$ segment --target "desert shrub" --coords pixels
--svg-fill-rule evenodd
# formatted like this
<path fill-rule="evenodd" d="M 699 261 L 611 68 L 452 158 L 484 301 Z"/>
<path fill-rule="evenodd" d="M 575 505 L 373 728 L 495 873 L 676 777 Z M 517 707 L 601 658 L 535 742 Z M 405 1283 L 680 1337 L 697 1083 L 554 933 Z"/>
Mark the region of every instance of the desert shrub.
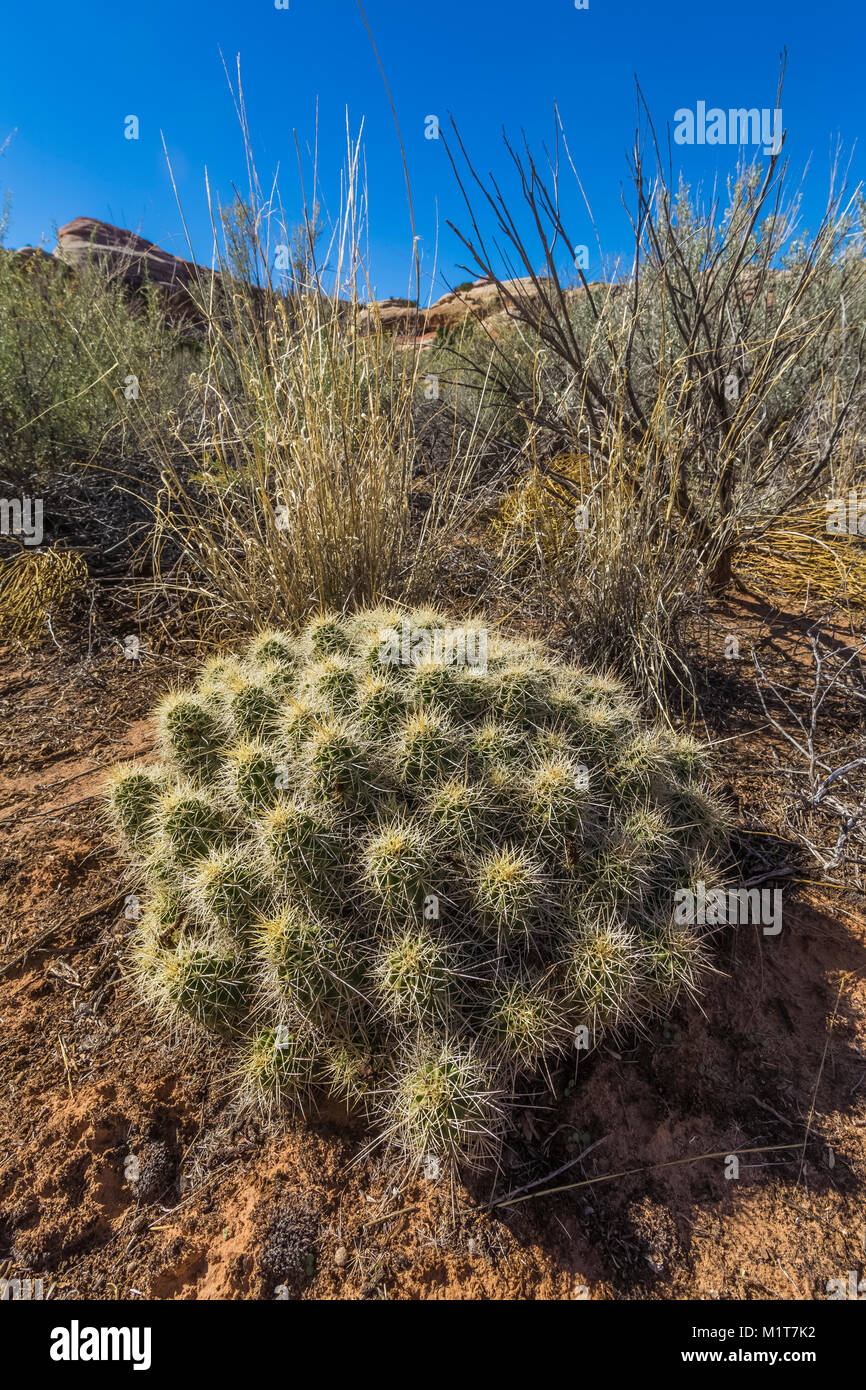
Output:
<path fill-rule="evenodd" d="M 757 691 L 764 714 L 792 751 L 785 760 L 778 760 L 773 774 L 784 794 L 785 833 L 807 852 L 827 881 L 837 884 L 852 883 L 862 891 L 866 883 L 866 739 L 862 711 L 866 695 L 866 641 L 852 629 L 844 636 L 840 620 L 832 604 L 825 613 L 804 632 L 797 633 L 798 673 L 810 668 L 808 681 L 803 676 L 793 684 L 771 667 L 769 654 L 759 646 L 752 651 Z"/>
<path fill-rule="evenodd" d="M 544 469 L 536 465 L 514 482 L 499 500 L 489 530 L 500 546 L 503 557 L 508 557 L 513 566 L 538 557 L 546 565 L 555 564 L 558 557 L 572 548 L 575 542 L 575 498 L 581 496 L 588 485 L 589 471 L 587 460 L 575 455 L 567 455 L 552 460 Z"/>
<path fill-rule="evenodd" d="M 118 282 L 96 268 L 75 272 L 48 255 L 20 255 L 3 248 L 7 220 L 0 214 L 0 466 L 13 480 L 44 481 L 58 468 L 87 462 L 99 454 L 122 455 L 138 432 L 137 413 L 143 410 L 164 426 L 168 411 L 178 406 L 184 394 L 190 354 L 179 331 L 168 327 L 157 297 L 149 294 L 135 303 Z M 127 382 L 133 375 L 138 385 L 138 399 L 127 399 Z"/>
<path fill-rule="evenodd" d="M 531 587 L 534 611 L 568 620 L 583 651 L 626 668 L 629 678 L 664 706 L 675 687 L 695 698 L 689 663 L 690 632 L 707 590 L 731 583 L 735 562 L 760 570 L 785 533 L 839 487 L 843 475 L 860 482 L 866 379 L 862 347 L 866 291 L 864 203 L 834 180 L 823 216 L 814 228 L 804 230 L 784 155 L 731 168 L 724 190 L 710 198 L 672 180 L 639 91 L 640 118 L 632 159 L 634 257 L 624 274 L 591 284 L 573 255 L 584 233 L 566 227 L 560 172 L 572 165 L 565 140 L 546 171 L 527 148 L 507 147 L 516 176 L 513 202 L 498 175 L 481 180 L 456 130 L 451 155 L 467 208 L 463 241 L 467 270 L 495 285 L 508 310 L 487 333 L 477 326 L 435 347 L 434 368 L 455 409 L 484 418 L 519 454 L 495 520 L 500 547 L 492 567 L 523 600 Z M 814 546 L 809 557 L 845 578 L 845 562 Z M 586 511 L 586 527 L 571 525 L 578 504 Z M 568 458 L 583 461 L 579 471 L 561 467 Z"/>
<path fill-rule="evenodd" d="M 254 639 L 243 658 L 210 661 L 192 690 L 167 696 L 156 714 L 162 762 L 115 769 L 106 795 L 111 822 L 149 896 L 132 945 L 134 971 L 148 1000 L 168 1019 L 219 1030 L 237 1047 L 237 1083 L 246 1097 L 301 1103 L 319 1087 L 365 1106 L 384 1137 L 415 1163 L 428 1153 L 476 1162 L 492 1157 L 532 1082 L 575 1054 L 576 1038 L 594 1044 L 601 1031 L 643 1026 L 697 987 L 705 954 L 698 929 L 673 924 L 675 887 L 713 877 L 712 857 L 723 845 L 725 813 L 707 787 L 704 750 L 691 740 L 642 724 L 619 682 L 554 660 L 534 643 L 490 635 L 485 663 L 461 668 L 444 642 L 403 665 L 380 639 L 403 616 L 369 609 L 347 620 L 333 615 L 311 622 L 297 641 L 271 633 Z M 412 628 L 435 632 L 446 620 L 427 610 L 408 615 Z M 388 695 L 371 711 L 370 681 Z"/>
<path fill-rule="evenodd" d="M 360 296 L 365 280 L 362 231 L 351 210 L 362 195 L 356 153 L 346 173 L 349 196 L 337 224 L 325 230 L 313 214 L 293 236 L 276 219 L 273 196 L 263 195 L 253 171 L 249 196 L 223 217 L 218 259 L 222 285 L 232 282 L 233 293 L 204 297 L 199 306 L 207 328 L 203 362 L 190 379 L 198 411 L 197 430 L 150 428 L 142 412 L 141 448 L 161 462 L 162 480 L 153 538 L 157 567 L 174 545 L 184 557 L 168 582 L 198 596 L 200 613 L 213 613 L 222 632 L 233 619 L 239 628 L 266 622 L 298 623 L 310 614 L 311 601 L 321 608 L 370 605 L 383 595 L 423 589 L 420 574 L 432 572 L 454 529 L 450 524 L 474 462 L 475 430 L 452 431 L 444 444 L 446 459 L 426 496 L 430 508 L 417 526 L 409 500 L 418 451 L 418 401 L 424 389 L 421 350 L 370 323 Z M 273 241 L 293 245 L 287 278 L 273 271 Z"/>
<path fill-rule="evenodd" d="M 866 515 L 866 486 L 839 487 L 835 499 L 799 507 L 780 517 L 751 543 L 744 546 L 737 558 L 737 573 L 753 587 L 764 592 L 783 591 L 795 598 L 811 597 L 823 600 L 844 599 L 854 611 L 866 611 L 866 535 L 851 526 L 833 531 L 828 528 L 828 514 L 840 499 L 861 517 Z"/>

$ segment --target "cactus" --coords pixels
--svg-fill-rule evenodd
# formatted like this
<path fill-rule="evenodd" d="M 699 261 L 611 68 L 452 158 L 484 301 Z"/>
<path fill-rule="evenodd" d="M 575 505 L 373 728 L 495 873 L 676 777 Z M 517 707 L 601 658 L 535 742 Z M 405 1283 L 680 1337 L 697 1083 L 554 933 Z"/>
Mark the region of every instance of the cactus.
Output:
<path fill-rule="evenodd" d="M 421 926 L 400 930 L 392 939 L 385 941 L 372 963 L 372 974 L 377 997 L 381 1000 L 384 1012 L 397 1023 L 414 1021 L 447 1023 L 455 1005 L 455 989 L 459 976 L 452 946 L 441 937 Z"/>
<path fill-rule="evenodd" d="M 131 968 L 148 1002 L 168 1024 L 217 1031 L 237 1055 L 233 1075 L 243 1098 L 266 1106 L 303 1105 L 318 1089 L 365 1110 L 381 1137 L 416 1164 L 425 1158 L 484 1163 L 494 1159 L 519 1107 L 555 1069 L 573 1064 L 575 1037 L 647 1027 L 679 998 L 697 995 L 711 958 L 698 928 L 674 920 L 676 889 L 716 883 L 728 816 L 710 782 L 706 751 L 691 738 L 642 724 L 624 688 L 613 678 L 558 662 L 538 644 L 491 636 L 484 666 L 461 665 L 439 639 L 448 625 L 439 612 L 381 609 L 315 618 L 298 637 L 270 629 L 254 637 L 243 655 L 210 658 L 193 689 L 167 694 L 155 714 L 161 762 L 115 768 L 106 787 L 106 818 L 146 891 L 144 915 L 131 927 Z M 428 635 L 407 665 L 404 623 Z"/>
<path fill-rule="evenodd" d="M 205 781 L 219 768 L 219 752 L 224 733 L 219 713 L 200 695 L 192 693 L 172 692 L 163 699 L 156 713 L 158 736 L 164 755 L 172 760 L 180 771 L 191 778 Z"/>
<path fill-rule="evenodd" d="M 498 981 L 492 993 L 491 1007 L 483 1025 L 503 1067 L 511 1071 L 515 1078 L 537 1069 L 539 1065 L 556 1057 L 567 1045 L 568 1033 L 555 996 L 541 981 L 528 982 L 520 978 L 512 980 L 504 979 Z"/>
<path fill-rule="evenodd" d="M 257 823 L 254 830 L 263 859 L 264 878 L 277 886 L 283 896 L 294 894 L 311 903 L 321 902 L 334 904 L 342 885 L 342 857 L 344 847 L 335 822 L 325 809 L 305 803 L 296 796 L 290 796 L 271 808 Z"/>
<path fill-rule="evenodd" d="M 379 910 L 409 917 L 420 910 L 426 887 L 430 883 L 433 872 L 430 837 L 421 823 L 415 823 L 409 816 L 401 816 L 378 827 L 364 846 L 361 858 L 363 878 L 369 887 L 372 899 Z"/>
<path fill-rule="evenodd" d="M 470 876 L 474 902 L 482 932 L 492 932 L 501 948 L 502 944 L 518 946 L 524 943 L 528 946 L 538 926 L 547 889 L 541 860 L 530 852 L 508 845 L 482 855 Z"/>
<path fill-rule="evenodd" d="M 268 1111 L 284 1102 L 293 1102 L 301 1104 L 318 1079 L 322 1069 L 314 1039 L 302 1030 L 290 1030 L 283 1024 L 274 1028 L 266 1027 L 255 1031 L 242 1045 L 237 1075 L 242 1095 L 265 1106 Z"/>
<path fill-rule="evenodd" d="M 224 928 L 234 935 L 244 932 L 253 920 L 261 894 L 261 881 L 255 862 L 239 848 L 214 849 L 197 863 L 188 880 L 188 899 L 199 917 L 205 924 Z"/>
<path fill-rule="evenodd" d="M 332 920 L 313 914 L 293 901 L 284 905 L 277 915 L 259 923 L 252 942 L 252 951 L 260 964 L 263 978 L 296 1028 L 320 1030 L 329 1025 L 334 1018 L 344 1018 L 351 1007 L 351 981 L 359 972 L 345 928 Z"/>
<path fill-rule="evenodd" d="M 162 1012 L 174 1024 L 184 1024 L 188 1019 L 216 1030 L 229 1028 L 245 1004 L 245 972 L 243 963 L 228 943 L 210 939 L 207 935 L 189 935 L 180 941 L 176 949 L 156 950 L 150 962 L 145 992 L 158 1012 Z"/>
<path fill-rule="evenodd" d="M 191 867 L 213 850 L 222 847 L 229 829 L 228 823 L 213 797 L 206 792 L 180 784 L 165 793 L 158 802 L 155 817 L 159 847 L 169 863 L 180 869 Z"/>
<path fill-rule="evenodd" d="M 372 1092 L 376 1066 L 376 1061 L 369 1047 L 358 1043 L 338 1041 L 325 1050 L 323 1061 L 327 1087 L 332 1095 L 352 1105 L 365 1104 Z"/>
<path fill-rule="evenodd" d="M 491 1088 L 492 1072 L 468 1043 L 459 1044 L 448 1038 L 431 1042 L 422 1035 L 411 1043 L 385 1095 L 384 1114 L 387 1135 L 415 1166 L 428 1156 L 447 1159 L 459 1158 L 476 1163 L 497 1155 L 505 1118 L 497 1090 Z"/>
<path fill-rule="evenodd" d="M 168 781 L 159 770 L 133 763 L 119 765 L 112 770 L 107 780 L 106 811 L 109 822 L 116 836 L 136 849 L 144 845 L 154 836 L 157 825 L 157 811 L 161 795 L 169 789 Z"/>
<path fill-rule="evenodd" d="M 249 646 L 248 657 L 256 666 L 265 667 L 272 665 L 284 667 L 290 672 L 295 672 L 299 661 L 298 644 L 289 635 L 278 630 L 268 629 L 259 633 Z"/>
<path fill-rule="evenodd" d="M 283 766 L 275 752 L 259 739 L 242 739 L 225 754 L 220 777 L 216 783 L 228 800 L 235 802 L 240 810 L 252 813 L 264 810 L 277 802 L 285 777 Z"/>

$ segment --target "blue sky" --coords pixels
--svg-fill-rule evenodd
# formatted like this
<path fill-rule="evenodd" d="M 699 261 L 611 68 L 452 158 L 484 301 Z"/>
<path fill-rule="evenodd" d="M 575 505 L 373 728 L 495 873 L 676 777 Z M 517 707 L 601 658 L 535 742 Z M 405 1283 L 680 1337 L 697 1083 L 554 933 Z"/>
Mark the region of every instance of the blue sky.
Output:
<path fill-rule="evenodd" d="M 290 218 L 300 210 L 294 131 L 304 149 L 314 142 L 317 115 L 321 186 L 325 204 L 336 204 L 346 143 L 346 112 L 353 132 L 364 118 L 374 286 L 378 296 L 407 294 L 411 267 L 411 237 L 400 155 L 388 97 L 355 0 L 289 0 L 285 11 L 269 0 L 128 4 L 91 0 L 82 5 L 12 6 L 4 17 L 0 73 L 0 143 L 18 127 L 0 161 L 0 190 L 12 194 L 11 245 L 53 241 L 53 226 L 85 214 L 131 228 L 179 254 L 187 254 L 183 229 L 165 165 L 162 137 L 171 156 L 195 255 L 208 261 L 211 244 L 203 171 L 225 200 L 247 177 L 239 128 L 219 53 L 232 71 L 239 52 L 254 150 L 264 183 L 280 165 L 280 190 Z M 679 107 L 773 107 L 780 50 L 787 45 L 788 67 L 783 102 L 786 150 L 797 179 L 809 163 L 803 221 L 815 224 L 824 203 L 832 147 L 840 136 L 849 154 L 861 131 L 863 108 L 863 15 L 860 0 L 734 0 L 712 5 L 685 0 L 591 0 L 583 11 L 567 0 L 363 0 L 391 90 L 406 149 L 422 255 L 422 299 L 466 278 L 447 219 L 466 221 L 442 142 L 425 139 L 425 117 L 454 115 L 479 168 L 509 178 L 501 127 L 518 139 L 523 129 L 536 150 L 553 135 L 553 101 L 558 103 L 570 146 L 609 256 L 628 253 L 629 231 L 620 196 L 635 123 L 634 74 L 638 75 L 658 127 L 663 130 Z M 676 146 L 676 165 L 693 185 L 708 184 L 736 163 L 736 148 Z M 574 241 L 590 244 L 589 274 L 598 274 L 599 260 L 579 192 L 569 178 L 563 198 Z M 850 174 L 855 183 L 866 174 L 863 150 L 856 148 Z M 139 116 L 140 139 L 124 139 L 124 117 Z"/>

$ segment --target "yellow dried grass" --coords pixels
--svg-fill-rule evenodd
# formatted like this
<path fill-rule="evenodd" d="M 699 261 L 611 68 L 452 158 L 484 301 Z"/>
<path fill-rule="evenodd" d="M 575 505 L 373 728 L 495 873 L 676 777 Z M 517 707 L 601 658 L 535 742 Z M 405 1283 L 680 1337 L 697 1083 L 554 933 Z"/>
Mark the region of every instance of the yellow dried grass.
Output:
<path fill-rule="evenodd" d="M 855 609 L 866 611 L 866 536 L 852 530 L 838 532 L 828 531 L 832 503 L 823 502 L 800 507 L 781 517 L 757 538 L 745 542 L 735 561 L 735 572 L 755 590 L 766 593 L 783 592 L 793 598 L 837 600 Z M 866 516 L 866 488 L 861 488 L 857 496 L 857 512 Z"/>
<path fill-rule="evenodd" d="M 27 643 L 35 642 L 66 607 L 73 596 L 85 587 L 88 575 L 86 563 L 79 554 L 55 547 L 47 550 L 22 550 L 0 564 L 0 639 L 16 638 Z"/>

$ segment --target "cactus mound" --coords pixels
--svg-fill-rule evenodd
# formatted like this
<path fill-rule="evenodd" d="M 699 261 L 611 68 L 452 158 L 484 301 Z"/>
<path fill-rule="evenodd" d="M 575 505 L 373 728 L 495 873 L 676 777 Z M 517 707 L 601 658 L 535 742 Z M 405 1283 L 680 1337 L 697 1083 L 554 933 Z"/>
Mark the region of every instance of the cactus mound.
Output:
<path fill-rule="evenodd" d="M 384 610 L 318 617 L 298 638 L 272 630 L 257 635 L 242 658 L 219 657 L 207 662 L 194 689 L 168 694 L 155 712 L 162 762 L 115 768 L 106 791 L 110 822 L 148 893 L 130 946 L 135 974 L 148 1001 L 167 1021 L 216 1031 L 235 1047 L 237 1086 L 244 1097 L 301 1105 L 320 1088 L 366 1110 L 383 1137 L 417 1163 L 429 1157 L 484 1162 L 495 1156 L 516 1110 L 604 1031 L 640 1028 L 698 987 L 707 957 L 698 929 L 675 918 L 675 891 L 715 879 L 714 861 L 725 840 L 725 814 L 706 781 L 705 752 L 694 740 L 644 725 L 617 681 L 552 659 L 537 644 L 500 638 L 449 645 L 445 617 L 426 609 L 409 615 Z"/>

